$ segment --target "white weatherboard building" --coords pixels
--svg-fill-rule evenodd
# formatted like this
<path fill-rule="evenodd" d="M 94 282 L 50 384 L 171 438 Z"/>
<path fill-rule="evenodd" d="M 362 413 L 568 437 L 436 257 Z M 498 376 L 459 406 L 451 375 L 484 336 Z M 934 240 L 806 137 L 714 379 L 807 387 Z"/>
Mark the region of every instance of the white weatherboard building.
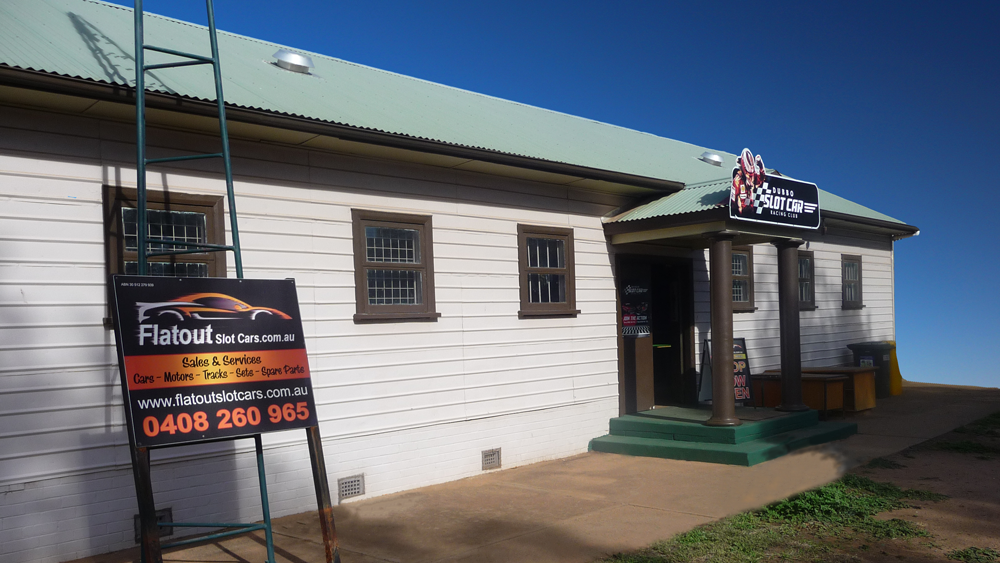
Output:
<path fill-rule="evenodd" d="M 315 54 L 310 74 L 297 73 L 273 64 L 277 44 L 219 33 L 245 277 L 296 279 L 330 481 L 363 474 L 365 498 L 475 475 L 483 471 L 483 451 L 500 448 L 504 468 L 585 452 L 591 439 L 607 433 L 610 418 L 656 405 L 694 403 L 701 343 L 711 335 L 709 247 L 722 236 L 733 245 L 734 337 L 745 337 L 755 372 L 780 366 L 776 240 L 804 239 L 799 248 L 802 362 L 815 367 L 850 363 L 846 343 L 894 338 L 893 243 L 916 232 L 916 228 L 821 190 L 822 226 L 816 231 L 741 224 L 728 218 L 729 176 L 737 155 L 719 152 L 721 168 L 700 160 L 701 147 L 406 77 Z M 131 10 L 92 0 L 11 0 L 0 6 L 0 560 L 12 563 L 62 561 L 134 546 L 136 503 L 107 295 L 108 275 L 134 268 L 135 140 Z M 256 468 L 249 440 L 154 451 L 152 476 L 158 507 L 171 507 L 175 521 L 252 521 L 260 518 Z M 148 173 L 151 232 L 213 243 L 230 242 L 222 167 L 215 161 L 153 166 Z M 148 80 L 148 144 L 150 157 L 218 151 L 211 76 L 203 67 L 150 73 Z M 308 511 L 316 505 L 305 440 L 300 431 L 264 435 L 272 516 Z M 624 344 L 618 291 L 632 279 L 647 282 L 653 299 L 651 338 Z M 148 15 L 147 42 L 193 52 L 208 51 L 205 28 Z M 152 265 L 160 275 L 235 276 L 231 258 L 221 255 L 188 255 Z M 407 259 L 406 275 L 367 255 L 408 241 L 421 250 Z"/>

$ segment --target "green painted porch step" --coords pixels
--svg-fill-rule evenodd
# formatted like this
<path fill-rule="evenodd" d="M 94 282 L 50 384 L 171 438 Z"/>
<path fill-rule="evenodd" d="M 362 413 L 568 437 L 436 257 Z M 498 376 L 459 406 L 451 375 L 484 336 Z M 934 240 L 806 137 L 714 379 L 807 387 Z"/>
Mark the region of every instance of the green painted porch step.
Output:
<path fill-rule="evenodd" d="M 818 423 L 818 412 L 813 410 L 791 413 L 781 413 L 768 409 L 753 410 L 744 408 L 738 409 L 737 413 L 744 423 L 739 426 L 723 427 L 704 426 L 704 421 L 708 419 L 711 413 L 704 409 L 676 407 L 668 407 L 617 417 L 610 420 L 610 435 L 692 442 L 704 442 L 728 444 L 738 444 L 813 426 Z"/>
<path fill-rule="evenodd" d="M 640 456 L 750 466 L 779 457 L 799 448 L 845 438 L 857 433 L 857 424 L 844 422 L 819 422 L 814 425 L 735 444 L 712 442 L 699 442 L 641 437 L 608 435 L 593 439 L 589 448 L 594 451 Z"/>

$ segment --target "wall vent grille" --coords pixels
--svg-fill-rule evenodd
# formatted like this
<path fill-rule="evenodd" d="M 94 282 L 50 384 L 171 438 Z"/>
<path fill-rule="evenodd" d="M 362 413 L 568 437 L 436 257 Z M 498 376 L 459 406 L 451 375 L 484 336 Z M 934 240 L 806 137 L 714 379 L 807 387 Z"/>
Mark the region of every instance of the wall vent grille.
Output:
<path fill-rule="evenodd" d="M 485 470 L 501 468 L 501 449 L 499 448 L 482 451 L 482 469 Z"/>
<path fill-rule="evenodd" d="M 340 500 L 347 498 L 358 496 L 365 494 L 364 474 L 357 475 L 338 479 L 338 496 Z"/>

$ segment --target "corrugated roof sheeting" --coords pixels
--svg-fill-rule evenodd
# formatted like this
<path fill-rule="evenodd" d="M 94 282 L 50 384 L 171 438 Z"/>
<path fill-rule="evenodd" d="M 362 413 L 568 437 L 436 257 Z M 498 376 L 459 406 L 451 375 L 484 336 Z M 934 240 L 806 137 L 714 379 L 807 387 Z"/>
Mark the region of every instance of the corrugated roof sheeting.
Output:
<path fill-rule="evenodd" d="M 226 102 L 238 106 L 521 156 L 689 184 L 713 180 L 719 170 L 696 159 L 705 148 L 620 127 L 453 88 L 311 53 L 315 66 L 312 76 L 293 73 L 271 65 L 273 53 L 283 46 L 224 32 L 218 33 Z M 134 84 L 133 21 L 131 9 L 92 0 L 5 0 L 0 3 L 0 60 L 10 66 L 117 84 Z M 210 52 L 206 28 L 168 18 L 147 14 L 145 19 L 146 43 L 206 55 Z M 209 67 L 199 66 L 155 71 L 146 76 L 148 90 L 207 100 L 215 99 Z M 172 60 L 169 55 L 147 52 L 147 65 Z M 724 157 L 726 167 L 735 164 L 735 155 L 715 151 Z"/>
<path fill-rule="evenodd" d="M 706 210 L 724 203 L 728 193 L 728 178 L 719 180 L 720 169 L 696 159 L 705 148 L 599 122 L 445 86 L 312 53 L 315 67 L 311 75 L 289 72 L 272 64 L 274 51 L 288 47 L 220 31 L 218 35 L 226 101 L 235 106 L 371 130 L 584 167 L 682 183 L 692 187 L 629 211 L 616 221 L 627 221 Z M 1 0 L 0 5 L 0 64 L 111 84 L 134 85 L 133 10 L 95 0 Z M 208 56 L 210 51 L 207 28 L 147 13 L 145 19 L 145 43 Z M 214 101 L 214 85 L 209 66 L 194 66 L 159 70 L 147 74 L 147 88 L 152 91 Z M 894 222 L 900 221 L 821 190 L 821 208 L 831 211 Z M 177 59 L 168 55 L 147 51 L 147 65 Z M 713 150 L 724 158 L 722 171 L 734 167 L 737 156 Z"/>
<path fill-rule="evenodd" d="M 724 204 L 730 193 L 730 179 L 716 181 L 702 186 L 687 188 L 675 193 L 639 206 L 616 218 L 613 222 L 625 222 L 702 211 L 718 207 Z"/>

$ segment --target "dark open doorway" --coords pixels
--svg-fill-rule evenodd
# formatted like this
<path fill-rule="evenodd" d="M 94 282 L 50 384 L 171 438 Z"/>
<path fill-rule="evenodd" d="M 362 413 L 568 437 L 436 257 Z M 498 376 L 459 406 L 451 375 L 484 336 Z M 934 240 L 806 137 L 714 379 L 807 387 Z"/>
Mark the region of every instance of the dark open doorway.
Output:
<path fill-rule="evenodd" d="M 691 405 L 697 403 L 697 380 L 694 366 L 693 333 L 694 322 L 692 264 L 691 259 L 628 255 L 618 257 L 616 282 L 620 293 L 630 286 L 641 286 L 649 289 L 650 314 L 649 333 L 637 336 L 622 336 L 619 392 L 622 396 L 621 409 L 624 414 L 648 409 L 655 405 Z"/>

